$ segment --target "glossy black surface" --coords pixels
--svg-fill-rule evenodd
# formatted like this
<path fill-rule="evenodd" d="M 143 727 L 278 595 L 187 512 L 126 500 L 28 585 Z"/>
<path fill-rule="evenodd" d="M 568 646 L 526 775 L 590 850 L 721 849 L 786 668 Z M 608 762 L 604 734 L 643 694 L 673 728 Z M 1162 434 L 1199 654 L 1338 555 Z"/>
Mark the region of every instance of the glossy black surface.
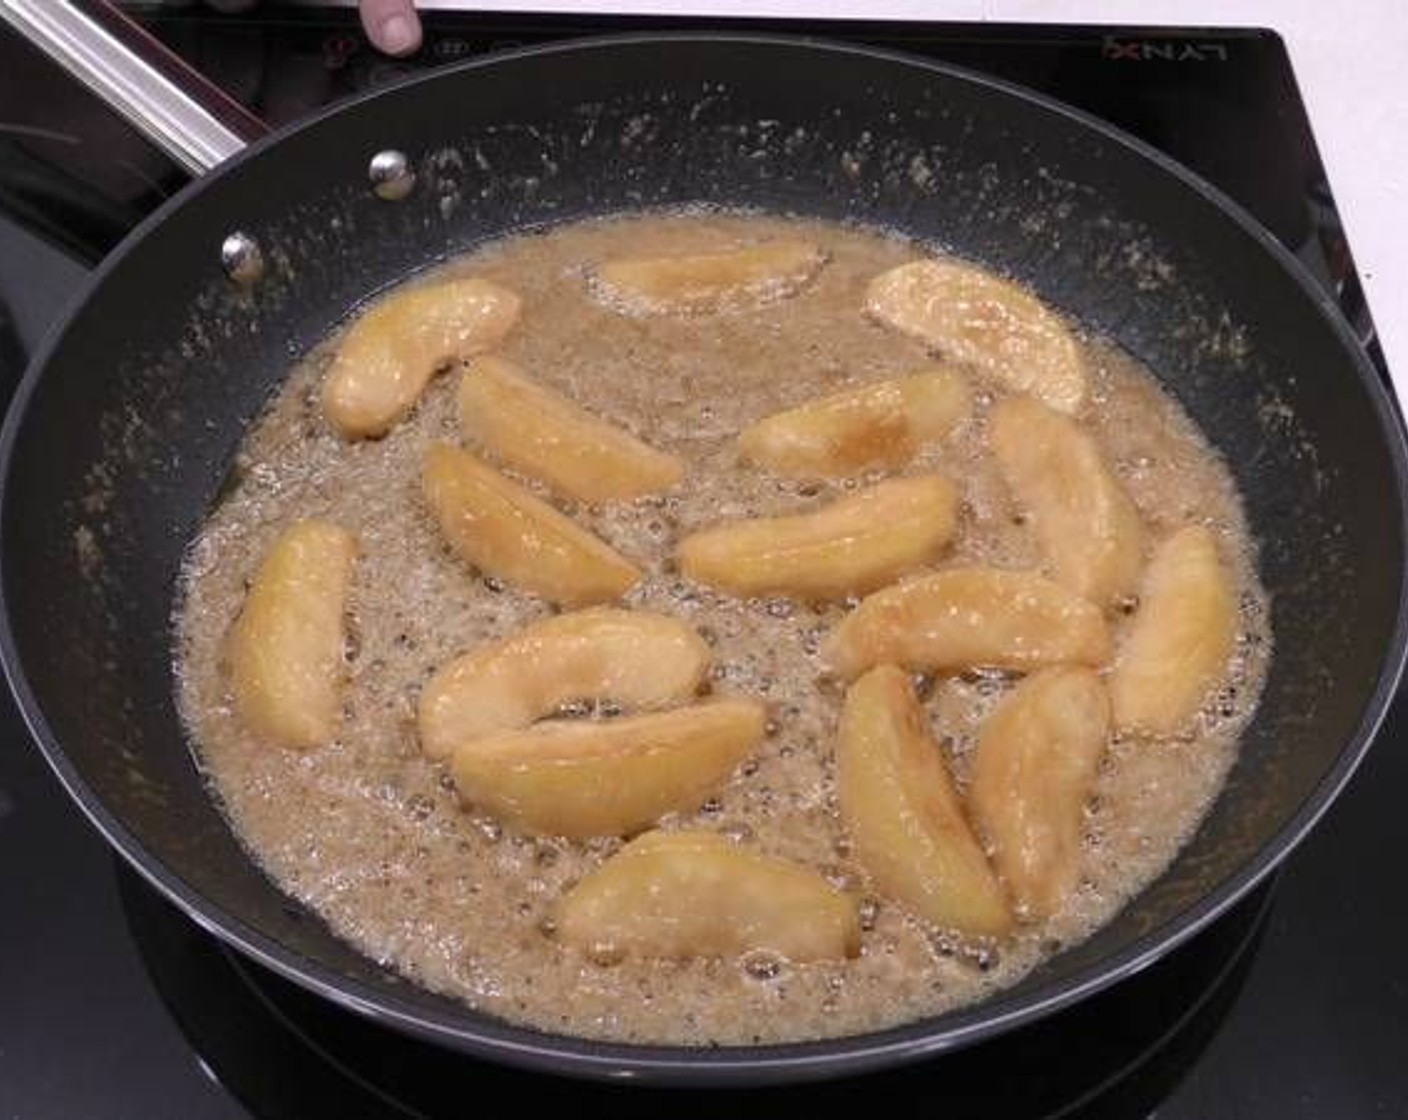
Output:
<path fill-rule="evenodd" d="M 781 1110 L 864 1107 L 878 1092 L 897 1098 L 944 1100 L 944 1114 L 959 1120 L 1005 1115 L 1112 1117 L 1144 1114 L 1161 1102 L 1196 1060 L 1241 988 L 1269 907 L 1272 885 L 1261 888 L 1190 945 L 1108 993 L 1007 1039 L 881 1075 L 833 1080 L 821 1085 L 694 1093 L 557 1079 L 467 1061 L 328 1008 L 326 1002 L 248 962 L 198 932 L 126 873 L 120 883 L 128 918 L 156 985 L 217 1077 L 236 1091 L 256 1115 L 339 1115 L 377 1099 L 379 1114 L 454 1117 L 463 1107 L 465 1076 L 471 1069 L 475 1093 L 538 1107 L 626 1117 L 717 1115 L 719 1110 L 774 1116 Z M 1020 1055 L 1024 1077 L 1008 1076 L 1013 1055 Z M 1079 1057 L 1070 1055 L 1072 1038 L 1081 1039 Z"/>
<path fill-rule="evenodd" d="M 130 879 L 116 877 L 106 850 L 71 809 L 6 708 L 0 723 L 0 945 L 7 949 L 0 971 L 0 1108 L 18 1116 L 225 1116 L 406 1115 L 405 1111 L 355 1085 L 386 1062 L 383 1047 L 348 1025 L 308 1026 L 275 981 L 251 985 L 208 938 L 169 916 Z M 1401 743 L 1408 734 L 1396 712 L 1357 779 L 1280 879 L 1263 937 L 1242 974 L 1232 957 L 1245 940 L 1223 925 L 1224 952 L 1206 954 L 1226 967 L 1186 967 L 1130 1004 L 1096 1004 L 1094 1018 L 1057 1020 L 1067 1029 L 1055 1061 L 1038 1047 L 1006 1046 L 983 1060 L 1004 1079 L 1000 1115 L 1046 1115 L 1138 1057 L 1139 1072 L 1081 1115 L 1240 1116 L 1397 1115 L 1408 1109 L 1408 1083 L 1398 1058 L 1408 1049 L 1408 999 L 1391 957 L 1408 932 L 1408 911 L 1390 888 L 1374 899 L 1348 894 L 1346 867 L 1382 861 L 1387 869 L 1408 838 L 1397 800 L 1408 779 Z M 6 225 L 2 296 L 18 330 L 0 331 L 0 359 L 32 345 L 35 292 L 62 292 L 74 273 L 51 259 L 14 275 L 14 261 L 44 253 Z M 954 1115 L 971 1114 L 982 1085 L 935 1069 L 932 1084 L 917 1074 L 860 1088 L 859 1094 L 915 1093 Z M 416 1064 L 462 1081 L 456 1103 L 472 1102 L 504 1075 L 433 1055 Z M 1309 259 L 1335 257 L 1331 210 L 1323 226 L 1285 225 L 1285 239 Z M 1000 31 L 987 48 L 995 59 L 1035 58 L 1052 45 L 1015 50 Z M 410 1106 L 432 1116 L 444 1091 L 417 1083 Z M 181 960 L 207 969 L 192 998 L 180 996 Z M 1177 1025 L 1191 1011 L 1191 1020 L 1151 1056 L 1139 1043 Z M 297 1042 L 286 1026 L 292 1022 L 328 1049 L 321 1054 Z M 1277 71 L 1275 41 L 1252 37 L 1266 53 L 1263 69 Z M 143 972 L 142 950 L 162 966 L 157 985 Z M 581 1089 L 548 1084 L 537 1090 L 572 1099 Z M 1106 60 L 1111 64 L 1164 65 L 1156 57 Z M 1026 63 L 1035 75 L 1059 73 L 1061 65 Z M 1313 165 L 1303 149 L 1288 167 Z M 219 1089 L 205 1071 L 207 1066 L 230 1084 Z M 1086 66 L 1092 46 L 1072 48 Z M 1069 1077 L 1052 1091 L 1053 1069 Z M 977 36 L 962 49 L 984 53 Z M 309 1084 L 326 1088 L 327 1096 L 307 1093 Z M 1282 103 L 1278 118 L 1295 121 Z"/>

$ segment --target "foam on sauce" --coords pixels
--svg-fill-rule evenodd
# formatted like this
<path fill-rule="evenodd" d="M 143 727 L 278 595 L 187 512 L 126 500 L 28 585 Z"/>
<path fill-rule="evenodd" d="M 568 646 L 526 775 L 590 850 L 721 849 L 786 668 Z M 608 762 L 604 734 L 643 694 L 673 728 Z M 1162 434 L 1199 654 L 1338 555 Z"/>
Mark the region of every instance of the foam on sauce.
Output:
<path fill-rule="evenodd" d="M 282 888 L 320 913 L 337 933 L 412 980 L 511 1021 L 580 1036 L 689 1045 L 777 1042 L 859 1033 L 964 1006 L 1016 981 L 1059 945 L 1082 940 L 1166 867 L 1218 794 L 1259 693 L 1271 644 L 1242 509 L 1226 467 L 1150 374 L 1107 343 L 1085 340 L 1093 394 L 1082 415 L 1157 538 L 1194 519 L 1214 528 L 1238 582 L 1244 612 L 1230 674 L 1188 741 L 1117 740 L 1108 751 L 1088 814 L 1087 862 L 1081 888 L 1064 911 L 992 953 L 971 952 L 883 899 L 866 894 L 863 953 L 855 960 L 805 966 L 750 960 L 592 962 L 556 943 L 546 916 L 556 897 L 621 845 L 615 838 L 584 843 L 519 837 L 460 807 L 444 768 L 421 757 L 413 727 L 417 692 L 435 669 L 461 652 L 551 613 L 546 603 L 470 571 L 447 549 L 419 498 L 420 455 L 432 439 L 457 440 L 453 371 L 434 380 L 414 415 L 381 440 L 343 443 L 321 419 L 317 392 L 335 337 L 299 365 L 246 439 L 227 494 L 192 547 L 177 609 L 179 704 L 212 789 L 250 853 Z M 925 253 L 924 247 L 870 230 L 754 216 L 687 214 L 601 220 L 500 242 L 445 266 L 434 275 L 481 275 L 515 288 L 524 298 L 523 320 L 498 351 L 537 379 L 688 462 L 687 482 L 671 494 L 594 509 L 548 497 L 647 571 L 626 602 L 690 620 L 715 648 L 714 690 L 761 697 L 770 707 L 769 737 L 715 798 L 661 826 L 713 828 L 821 870 L 837 884 L 866 892 L 865 875 L 850 859 L 834 800 L 834 741 L 842 692 L 819 678 L 818 641 L 848 608 L 770 600 L 738 601 L 684 581 L 668 561 L 680 535 L 724 518 L 806 511 L 867 480 L 825 485 L 781 481 L 738 463 L 733 436 L 758 417 L 856 384 L 901 374 L 927 358 L 922 348 L 862 316 L 863 287 L 874 274 Z M 351 607 L 345 716 L 337 741 L 309 754 L 272 748 L 246 734 L 232 709 L 221 646 L 263 552 L 292 518 L 324 516 L 356 532 L 363 546 Z M 831 261 L 801 294 L 756 308 L 690 318 L 623 316 L 592 298 L 586 279 L 591 263 L 612 256 L 685 254 L 783 236 L 814 239 Z M 942 562 L 1040 567 L 1039 551 L 985 448 L 985 416 L 998 390 L 975 373 L 976 416 L 900 473 L 944 472 L 963 494 L 960 534 Z M 979 673 L 921 683 L 934 730 L 963 786 L 978 725 L 1011 682 L 998 675 Z"/>

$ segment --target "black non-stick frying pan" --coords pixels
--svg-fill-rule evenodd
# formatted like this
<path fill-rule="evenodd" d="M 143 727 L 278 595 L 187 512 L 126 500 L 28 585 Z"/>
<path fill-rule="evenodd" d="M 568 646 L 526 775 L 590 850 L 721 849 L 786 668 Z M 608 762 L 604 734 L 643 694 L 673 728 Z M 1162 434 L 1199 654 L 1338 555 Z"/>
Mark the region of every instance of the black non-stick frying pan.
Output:
<path fill-rule="evenodd" d="M 583 41 L 487 57 L 350 103 L 230 158 L 147 220 L 98 268 L 85 294 L 38 354 L 5 421 L 0 509 L 0 652 L 31 732 L 74 799 L 118 852 L 202 926 L 262 963 L 355 1011 L 444 1046 L 535 1070 L 673 1084 L 757 1084 L 855 1073 L 940 1054 L 1056 1011 L 1138 970 L 1206 925 L 1281 861 L 1331 803 L 1371 741 L 1403 665 L 1405 445 L 1388 394 L 1348 328 L 1292 257 L 1235 205 L 1160 155 L 1090 118 L 1022 90 L 930 62 L 814 40 L 673 34 Z M 449 255 L 514 230 L 632 209 L 698 202 L 883 224 L 993 264 L 1118 342 L 1153 368 L 1226 456 L 1245 496 L 1273 606 L 1275 657 L 1263 700 L 1223 795 L 1175 865 L 1103 930 L 982 1005 L 876 1034 L 802 1045 L 691 1050 L 584 1042 L 513 1027 L 405 983 L 348 947 L 274 887 L 248 859 L 200 779 L 173 705 L 170 610 L 181 555 L 216 497 L 239 439 L 291 362 L 369 295 Z M 249 235 L 245 255 L 222 261 L 221 247 L 235 231 Z"/>

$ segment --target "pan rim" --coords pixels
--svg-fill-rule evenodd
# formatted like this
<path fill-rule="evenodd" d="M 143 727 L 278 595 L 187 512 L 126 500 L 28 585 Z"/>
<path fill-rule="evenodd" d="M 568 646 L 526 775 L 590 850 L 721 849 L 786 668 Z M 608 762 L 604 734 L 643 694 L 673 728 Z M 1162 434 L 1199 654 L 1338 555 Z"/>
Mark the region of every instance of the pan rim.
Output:
<path fill-rule="evenodd" d="M 347 1009 L 426 1041 L 541 1072 L 614 1081 L 680 1086 L 778 1084 L 852 1075 L 917 1061 L 971 1045 L 1054 1014 L 1135 974 L 1183 944 L 1236 903 L 1285 861 L 1335 801 L 1373 743 L 1399 684 L 1408 652 L 1408 580 L 1401 571 L 1392 633 L 1373 690 L 1353 735 L 1295 813 L 1241 869 L 1174 919 L 1066 979 L 1043 983 L 1014 998 L 1011 989 L 950 1013 L 864 1034 L 790 1043 L 710 1049 L 612 1042 L 533 1030 L 466 1007 L 452 1015 L 431 1011 L 302 956 L 219 908 L 153 857 L 109 810 L 82 778 L 49 726 L 21 663 L 11 623 L 4 550 L 0 550 L 0 663 L 26 728 L 71 799 L 108 843 L 145 881 L 204 930 L 266 967 Z M 1393 466 L 1400 546 L 1408 553 L 1408 447 L 1386 386 L 1329 295 L 1322 291 L 1299 260 L 1238 203 L 1166 154 L 1099 118 L 1036 91 L 959 66 L 815 34 L 668 30 L 597 35 L 496 52 L 356 96 L 261 139 L 186 187 L 150 214 L 97 266 L 38 346 L 0 426 L 0 521 L 4 514 L 15 450 L 29 402 L 69 330 L 145 235 L 197 195 L 269 148 L 384 95 L 533 57 L 675 43 L 764 46 L 859 55 L 975 85 L 1071 120 L 1094 136 L 1132 151 L 1223 212 L 1290 276 L 1352 359 L 1379 423 Z"/>

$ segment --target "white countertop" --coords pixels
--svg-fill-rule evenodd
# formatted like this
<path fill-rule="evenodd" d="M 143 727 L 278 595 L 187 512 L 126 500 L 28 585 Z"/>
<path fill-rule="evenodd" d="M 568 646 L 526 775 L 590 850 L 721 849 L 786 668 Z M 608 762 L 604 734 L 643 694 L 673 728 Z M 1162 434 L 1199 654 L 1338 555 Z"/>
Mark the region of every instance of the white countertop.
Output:
<path fill-rule="evenodd" d="M 571 2 L 500 0 L 420 0 L 420 7 L 471 7 L 481 10 L 573 11 L 822 18 L 835 17 L 1108 24 L 1262 27 L 1277 31 L 1285 40 L 1380 337 L 1401 400 L 1408 404 L 1408 214 L 1408 93 L 1400 71 L 1408 55 L 1408 8 L 1399 0 L 1350 0 L 1349 4 L 1312 0 L 1009 0 L 692 0 L 680 4 L 647 0 L 575 0 Z"/>

